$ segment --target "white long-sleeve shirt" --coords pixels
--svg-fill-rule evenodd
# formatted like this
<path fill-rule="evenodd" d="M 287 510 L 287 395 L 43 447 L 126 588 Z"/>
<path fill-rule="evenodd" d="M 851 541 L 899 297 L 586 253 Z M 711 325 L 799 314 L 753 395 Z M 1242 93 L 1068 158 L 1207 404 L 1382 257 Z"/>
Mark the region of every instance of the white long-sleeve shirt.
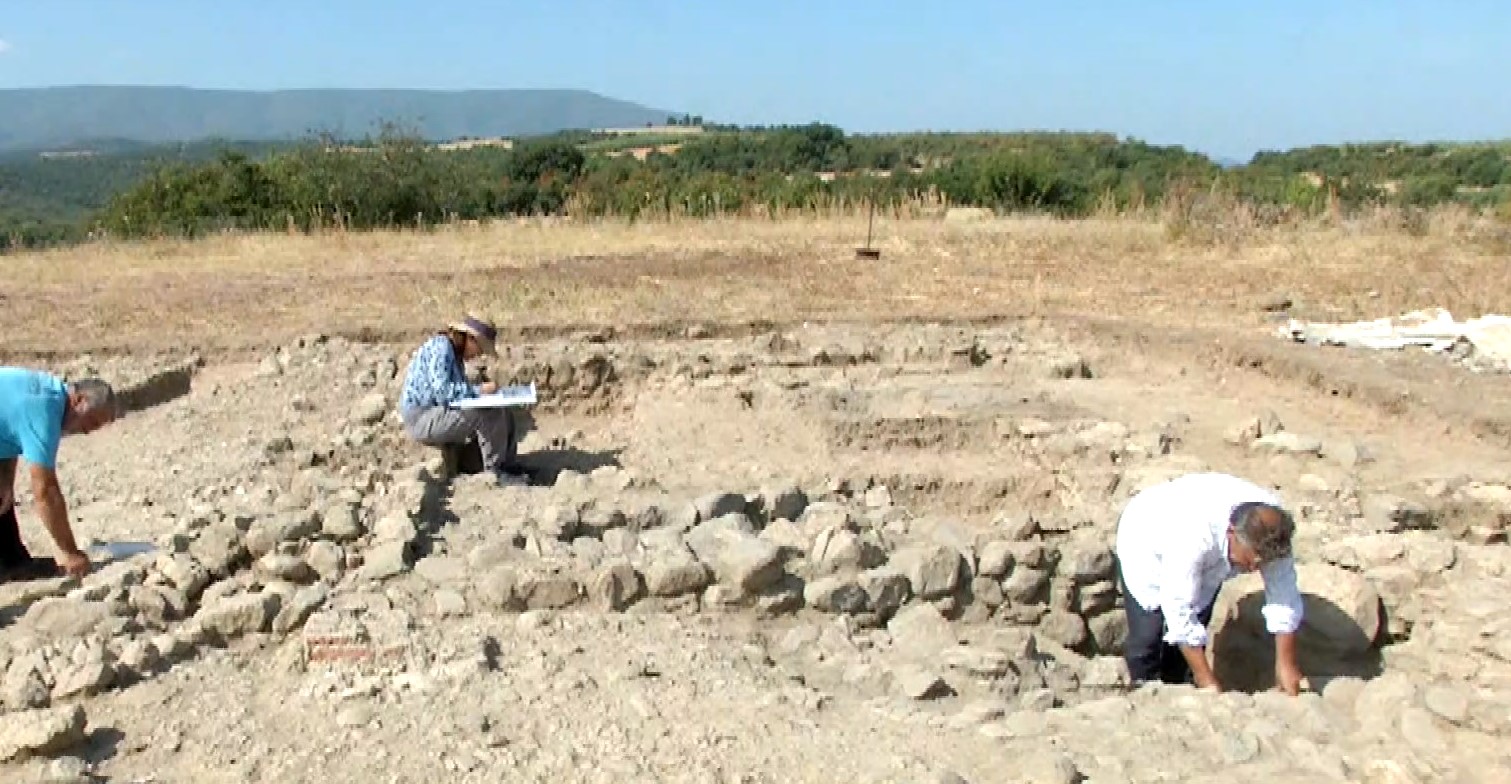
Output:
<path fill-rule="evenodd" d="M 1208 634 L 1196 615 L 1213 600 L 1225 581 L 1240 573 L 1229 560 L 1227 531 L 1231 512 L 1240 503 L 1255 501 L 1281 505 L 1276 493 L 1246 480 L 1221 473 L 1192 473 L 1142 490 L 1129 501 L 1119 520 L 1115 547 L 1131 598 L 1144 608 L 1162 610 L 1166 626 L 1165 641 L 1174 645 L 1206 646 Z M 1261 565 L 1266 601 L 1261 613 L 1271 634 L 1293 633 L 1300 625 L 1304 612 L 1293 559 L 1287 556 Z"/>

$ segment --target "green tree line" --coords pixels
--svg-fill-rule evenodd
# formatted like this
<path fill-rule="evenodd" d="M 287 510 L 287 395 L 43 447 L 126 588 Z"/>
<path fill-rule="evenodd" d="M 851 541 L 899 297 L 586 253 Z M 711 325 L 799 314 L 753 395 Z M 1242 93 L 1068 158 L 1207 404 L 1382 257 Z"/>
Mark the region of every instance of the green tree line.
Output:
<path fill-rule="evenodd" d="M 217 140 L 173 145 L 150 145 L 126 141 L 103 140 L 84 149 L 63 149 L 48 155 L 21 153 L 0 156 L 0 251 L 15 247 L 38 247 L 77 241 L 85 236 L 112 199 L 146 180 L 157 170 L 177 163 L 201 164 L 213 161 L 224 152 L 266 156 L 289 148 L 287 144 Z"/>
<path fill-rule="evenodd" d="M 514 147 L 486 146 L 446 150 L 392 128 L 353 145 L 322 137 L 294 145 L 200 145 L 152 155 L 131 152 L 80 159 L 0 161 L 0 248 L 69 242 L 94 231 L 122 237 L 187 236 L 227 229 L 424 227 L 452 220 L 542 214 L 633 217 L 674 213 L 696 216 L 755 211 L 809 210 L 870 200 L 887 206 L 926 198 L 1005 211 L 1036 211 L 1069 218 L 1102 209 L 1158 205 L 1171 188 L 1221 188 L 1244 200 L 1305 210 L 1380 204 L 1505 203 L 1511 190 L 1510 147 L 1490 145 L 1358 145 L 1260 153 L 1246 166 L 1224 169 L 1200 153 L 1102 134 L 1076 133 L 848 135 L 830 124 L 749 128 L 704 126 L 705 133 L 650 139 L 639 149 L 630 140 L 577 131 L 523 140 Z"/>
<path fill-rule="evenodd" d="M 886 143 L 885 138 L 851 138 L 831 125 L 806 126 L 698 135 L 670 153 L 653 152 L 646 156 L 587 154 L 582 147 L 593 142 L 579 134 L 529 140 L 512 149 L 486 146 L 444 151 L 412 137 L 390 132 L 368 145 L 350 149 L 333 143 L 314 144 L 259 159 L 230 151 L 211 162 L 166 165 L 109 201 L 96 218 L 98 227 L 116 236 L 189 235 L 222 229 L 423 226 L 451 220 L 567 212 L 591 216 L 677 213 L 698 216 L 752 210 L 815 209 L 838 203 L 898 203 L 934 193 L 955 204 L 1073 216 L 1087 213 L 1106 192 L 1128 200 L 1158 195 L 1165 182 L 1178 176 L 1212 176 L 1217 168 L 1197 154 L 1095 136 L 1066 140 L 1022 135 L 1014 144 L 946 146 L 925 138 L 910 144 Z"/>

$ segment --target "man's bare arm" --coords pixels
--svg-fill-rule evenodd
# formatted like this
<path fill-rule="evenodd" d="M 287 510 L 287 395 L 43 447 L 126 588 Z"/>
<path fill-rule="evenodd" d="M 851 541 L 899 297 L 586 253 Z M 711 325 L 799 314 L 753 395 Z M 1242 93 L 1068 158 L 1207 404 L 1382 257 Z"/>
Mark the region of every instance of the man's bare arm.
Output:
<path fill-rule="evenodd" d="M 1191 670 L 1194 684 L 1198 687 L 1220 691 L 1221 687 L 1207 660 L 1205 647 L 1200 646 L 1180 645 L 1179 649 Z"/>
<path fill-rule="evenodd" d="M 1296 635 L 1293 633 L 1275 634 L 1276 672 L 1277 686 L 1283 691 L 1293 696 L 1299 693 L 1300 683 L 1303 676 L 1297 659 L 1296 644 Z"/>
<path fill-rule="evenodd" d="M 76 543 L 69 523 L 67 508 L 55 471 L 39 465 L 30 465 L 30 475 L 37 513 L 60 552 L 66 555 L 82 555 Z"/>
<path fill-rule="evenodd" d="M 1266 604 L 1262 610 L 1267 628 L 1275 638 L 1275 673 L 1277 686 L 1287 694 L 1298 695 L 1302 676 L 1297 656 L 1296 638 L 1305 610 L 1304 602 L 1297 581 L 1293 560 L 1288 557 L 1270 561 L 1260 568 L 1265 588 Z"/>

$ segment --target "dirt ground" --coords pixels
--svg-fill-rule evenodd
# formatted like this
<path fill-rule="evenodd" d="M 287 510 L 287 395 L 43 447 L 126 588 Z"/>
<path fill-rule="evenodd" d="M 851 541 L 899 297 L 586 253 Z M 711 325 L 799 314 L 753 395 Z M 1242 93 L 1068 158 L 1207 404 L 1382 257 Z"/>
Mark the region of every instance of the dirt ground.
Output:
<path fill-rule="evenodd" d="M 853 221 L 618 227 L 515 225 L 420 235 L 237 238 L 63 252 L 9 259 L 0 342 L 6 361 L 126 380 L 195 357 L 184 394 L 162 394 L 104 431 L 64 442 L 60 469 L 80 539 L 152 542 L 157 548 L 77 580 L 0 585 L 0 759 L 27 732 L 79 704 L 88 726 L 40 733 L 56 746 L 0 765 L 0 780 L 267 781 L 1125 782 L 1240 781 L 1490 782 L 1511 780 L 1511 613 L 1497 601 L 1511 582 L 1505 527 L 1511 512 L 1511 400 L 1505 380 L 1423 353 L 1369 353 L 1286 344 L 1271 333 L 1285 314 L 1368 319 L 1423 306 L 1497 309 L 1508 261 L 1446 229 L 1420 238 L 1358 229 L 1251 238 L 1238 248 L 1172 245 L 1154 225 L 1009 220 L 977 223 L 883 222 L 880 263 L 853 260 Z M 1139 487 L 1195 469 L 1228 471 L 1278 489 L 1297 515 L 1303 587 L 1322 609 L 1306 630 L 1309 691 L 1294 700 L 1266 689 L 1265 649 L 1235 588 L 1221 602 L 1227 694 L 1125 685 L 1109 548 L 1119 508 Z M 489 377 L 537 383 L 543 397 L 521 448 L 534 485 L 499 489 L 476 475 L 442 476 L 437 452 L 406 441 L 393 412 L 407 354 L 430 327 L 464 307 L 496 314 L 508 333 Z M 20 482 L 23 533 L 36 552 L 51 551 Z"/>

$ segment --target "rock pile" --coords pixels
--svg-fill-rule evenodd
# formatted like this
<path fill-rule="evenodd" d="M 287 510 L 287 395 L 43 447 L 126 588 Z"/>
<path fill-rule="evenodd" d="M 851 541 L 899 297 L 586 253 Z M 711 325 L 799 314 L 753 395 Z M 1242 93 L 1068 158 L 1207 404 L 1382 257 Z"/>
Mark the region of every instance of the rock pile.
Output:
<path fill-rule="evenodd" d="M 408 569 L 421 515 L 431 487 L 421 466 L 401 476 L 371 477 L 366 488 L 329 488 L 314 502 L 253 510 L 196 503 L 181 517 L 176 530 L 163 538 L 159 552 L 107 564 L 81 581 L 69 578 L 4 586 L 4 605 L 26 608 L 12 627 L 5 630 L 0 655 L 0 704 L 10 711 L 44 708 L 152 677 L 206 646 L 223 646 L 254 635 L 285 636 L 300 629 L 311 614 L 323 606 L 343 579 L 376 579 Z"/>
<path fill-rule="evenodd" d="M 600 469 L 591 477 L 564 471 L 553 488 L 529 488 L 509 496 L 510 517 L 502 522 L 500 538 L 480 544 L 466 558 L 483 600 L 503 610 L 554 609 L 588 602 L 622 611 L 642 601 L 659 608 L 689 603 L 706 608 L 752 608 L 769 615 L 805 608 L 852 616 L 860 626 L 882 626 L 909 600 L 928 601 L 950 616 L 1035 627 L 1062 646 L 1087 652 L 1116 650 L 1122 635 L 1112 553 L 1106 543 L 1089 536 L 1046 535 L 1033 520 L 1006 521 L 986 534 L 968 535 L 961 526 L 927 525 L 927 534 L 911 535 L 909 514 L 886 499 L 886 487 L 878 486 L 861 498 L 832 497 L 810 501 L 808 492 L 789 482 L 747 493 L 724 492 L 682 502 L 652 491 L 603 496 L 580 492 L 591 485 L 623 484 L 615 469 Z"/>
<path fill-rule="evenodd" d="M 189 394 L 194 375 L 205 363 L 199 355 L 179 356 L 166 355 L 160 357 L 113 357 L 99 358 L 85 357 L 51 366 L 46 368 L 68 381 L 89 377 L 98 377 L 112 383 L 124 412 L 138 412 Z"/>
<path fill-rule="evenodd" d="M 128 466 L 93 490 L 81 512 L 105 518 L 128 511 L 161 531 L 157 552 L 105 565 L 86 579 L 0 585 L 0 757 L 16 761 L 67 753 L 83 740 L 85 700 L 151 679 L 211 648 L 273 647 L 291 671 L 324 669 L 342 697 L 336 727 L 368 733 L 387 719 L 360 696 L 373 682 L 398 692 L 461 688 L 486 671 L 495 684 L 530 690 L 554 706 L 615 677 L 662 689 L 657 665 L 644 661 L 607 675 L 572 662 L 571 635 L 550 629 L 664 623 L 750 631 L 750 643 L 723 665 L 749 675 L 750 688 L 780 681 L 771 699 L 802 716 L 826 711 L 837 699 L 859 714 L 986 738 L 1022 757 L 1013 772 L 1042 781 L 1158 780 L 1207 774 L 1215 762 L 1249 775 L 1426 779 L 1444 769 L 1429 745 L 1447 736 L 1488 746 L 1511 732 L 1511 615 L 1499 606 L 1511 576 L 1502 543 L 1511 490 L 1490 480 L 1358 488 L 1369 450 L 1287 431 L 1276 416 L 1253 416 L 1232 430 L 1228 454 L 1296 469 L 1283 490 L 1303 521 L 1300 575 L 1308 609 L 1301 649 L 1316 694 L 1283 703 L 1265 694 L 1219 696 L 1163 687 L 1131 691 L 1119 653 L 1127 632 L 1111 544 L 1118 504 L 1155 481 L 1209 465 L 1182 449 L 1189 418 L 1130 427 L 1047 398 L 1022 395 L 990 380 L 936 393 L 822 379 L 886 361 L 935 362 L 967 375 L 1024 361 L 1042 370 L 1035 383 L 1081 386 L 1091 374 L 1091 361 L 1068 349 L 1022 345 L 1003 334 L 930 328 L 891 338 L 810 332 L 701 340 L 696 352 L 656 345 L 614 346 L 593 335 L 510 351 L 488 374 L 493 379 L 536 382 L 547 404 L 575 426 L 630 400 L 638 384 L 723 396 L 730 409 L 761 415 L 760 394 L 789 394 L 819 412 L 812 442 L 838 452 L 991 454 L 1000 465 L 952 475 L 914 467 L 906 459 L 843 465 L 842 476 L 788 480 L 714 472 L 666 484 L 614 465 L 544 473 L 539 486 L 498 488 L 485 477 L 442 477 L 439 458 L 399 434 L 393 410 L 405 356 L 391 349 L 311 335 L 263 358 L 251 382 L 218 386 L 145 414 L 156 423 L 180 424 L 222 416 L 213 449 L 199 443 L 167 456 L 169 470 L 149 498 Z M 1220 677 L 1245 691 L 1265 690 L 1274 654 L 1260 616 L 1261 587 L 1254 577 L 1232 581 L 1221 594 L 1213 628 Z M 1189 742 L 1192 760 L 1156 760 L 1137 770 L 1121 761 L 1131 747 Z M 455 656 L 422 649 L 461 627 L 494 637 Z M 255 406 L 277 410 L 257 427 L 225 424 Z M 497 639 L 516 634 L 513 670 L 496 662 Z M 1051 749 L 1045 738 L 1079 732 L 1075 748 Z M 570 694 L 545 695 L 559 684 L 549 678 L 581 666 L 565 683 Z M 986 525 L 964 519 L 984 509 L 1008 511 Z M 561 649 L 547 657 L 531 647 L 536 636 Z M 130 488 L 131 503 L 111 501 L 108 487 Z M 745 410 L 729 402 L 728 389 L 744 392 Z"/>

